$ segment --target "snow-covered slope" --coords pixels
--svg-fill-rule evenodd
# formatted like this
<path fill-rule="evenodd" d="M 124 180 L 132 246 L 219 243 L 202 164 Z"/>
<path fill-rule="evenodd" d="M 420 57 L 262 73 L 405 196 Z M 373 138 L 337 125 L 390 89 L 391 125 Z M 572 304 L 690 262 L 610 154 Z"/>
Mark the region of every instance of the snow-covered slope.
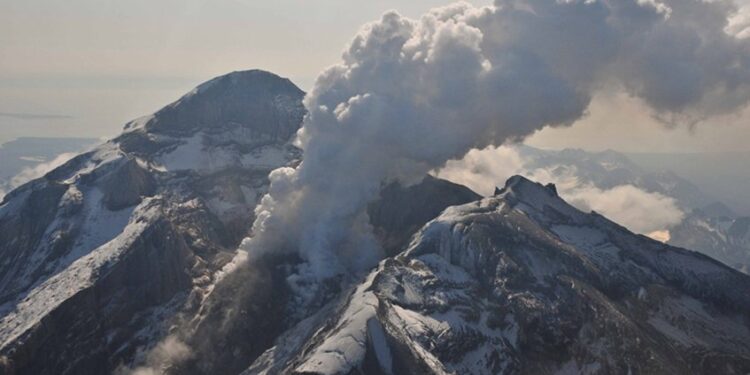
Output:
<path fill-rule="evenodd" d="M 683 222 L 670 230 L 669 244 L 696 250 L 708 255 L 746 273 L 750 273 L 750 217 L 736 217 L 708 213 L 706 210 L 695 210 Z"/>
<path fill-rule="evenodd" d="M 0 371 L 21 374 L 79 374 L 112 372 L 120 363 L 129 362 L 137 349 L 165 331 L 168 319 L 177 309 L 199 303 L 204 289 L 211 283 L 216 271 L 232 258 L 239 241 L 247 234 L 257 200 L 266 192 L 270 170 L 298 162 L 299 151 L 287 143 L 300 124 L 305 112 L 301 102 L 304 93 L 288 80 L 263 71 L 243 71 L 213 79 L 153 115 L 128 123 L 122 135 L 76 158 L 38 179 L 30 182 L 9 193 L 0 206 Z"/>
<path fill-rule="evenodd" d="M 599 215 L 582 213 L 558 198 L 552 186 L 542 186 L 520 177 L 511 178 L 497 196 L 446 209 L 440 216 L 423 227 L 402 254 L 385 260 L 363 282 L 325 309 L 287 332 L 244 373 L 249 374 L 303 373 L 331 374 L 558 374 L 747 373 L 750 369 L 750 278 L 701 254 L 668 246 L 630 232 Z"/>

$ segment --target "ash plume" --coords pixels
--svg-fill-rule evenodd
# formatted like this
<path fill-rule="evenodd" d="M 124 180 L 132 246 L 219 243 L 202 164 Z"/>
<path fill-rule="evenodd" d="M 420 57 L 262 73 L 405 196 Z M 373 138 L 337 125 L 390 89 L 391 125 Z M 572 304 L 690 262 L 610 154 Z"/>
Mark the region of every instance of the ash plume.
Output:
<path fill-rule="evenodd" d="M 640 99 L 659 118 L 667 122 L 699 123 L 702 119 L 743 109 L 750 97 L 750 43 L 729 31 L 729 19 L 738 15 L 738 7 L 729 1 L 675 0 L 497 0 L 493 6 L 475 7 L 463 2 L 432 10 L 416 21 L 388 11 L 379 21 L 365 25 L 344 52 L 342 61 L 323 72 L 304 101 L 309 113 L 297 137 L 297 143 L 304 151 L 304 160 L 296 169 L 282 168 L 271 173 L 271 188 L 258 207 L 253 237 L 245 240 L 242 247 L 252 254 L 268 251 L 298 252 L 306 264 L 299 277 L 319 279 L 369 268 L 382 256 L 368 224 L 365 208 L 386 181 L 412 182 L 451 159 L 460 159 L 470 150 L 519 140 L 547 126 L 567 126 L 584 116 L 593 95 L 601 91 L 624 91 Z"/>

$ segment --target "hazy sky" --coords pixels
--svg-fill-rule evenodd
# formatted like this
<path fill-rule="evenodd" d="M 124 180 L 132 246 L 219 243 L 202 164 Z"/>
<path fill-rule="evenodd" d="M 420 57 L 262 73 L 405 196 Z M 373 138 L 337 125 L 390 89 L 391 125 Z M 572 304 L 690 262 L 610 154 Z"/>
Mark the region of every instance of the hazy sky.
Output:
<path fill-rule="evenodd" d="M 0 143 L 21 136 L 113 136 L 130 119 L 150 113 L 180 96 L 202 81 L 233 70 L 260 68 L 288 77 L 304 89 L 308 89 L 319 72 L 339 59 L 340 53 L 363 22 L 376 19 L 386 10 L 395 9 L 408 16 L 416 17 L 429 8 L 449 3 L 440 0 L 382 1 L 323 0 L 310 1 L 296 0 L 255 1 L 247 0 L 68 0 L 36 0 L 18 1 L 0 0 Z M 532 145 L 551 148 L 580 147 L 595 150 L 610 148 L 627 151 L 705 151 L 750 150 L 750 110 L 739 116 L 713 119 L 696 127 L 678 126 L 675 130 L 656 124 L 635 100 L 619 95 L 596 98 L 588 117 L 568 129 L 545 130 L 530 139 Z M 471 2 L 478 5 L 489 4 L 488 0 Z"/>

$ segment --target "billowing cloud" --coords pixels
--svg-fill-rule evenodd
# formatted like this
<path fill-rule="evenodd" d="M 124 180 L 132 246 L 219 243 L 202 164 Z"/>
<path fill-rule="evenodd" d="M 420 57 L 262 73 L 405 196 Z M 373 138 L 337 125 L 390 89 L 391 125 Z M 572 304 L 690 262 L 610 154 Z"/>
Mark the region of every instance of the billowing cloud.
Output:
<path fill-rule="evenodd" d="M 497 186 L 501 186 L 510 177 L 517 174 L 528 175 L 529 171 L 525 167 L 526 162 L 515 148 L 504 146 L 502 147 L 490 147 L 482 150 L 476 149 L 471 150 L 461 160 L 450 160 L 435 173 L 438 177 L 461 184 L 470 188 L 476 192 L 485 196 L 490 196 Z"/>
<path fill-rule="evenodd" d="M 547 126 L 566 126 L 583 117 L 594 94 L 603 91 L 622 91 L 639 98 L 664 120 L 694 122 L 744 107 L 750 97 L 750 43 L 724 31 L 737 9 L 728 1 L 678 0 L 564 0 L 499 0 L 492 6 L 477 8 L 463 2 L 430 11 L 417 21 L 392 12 L 362 28 L 343 55 L 343 61 L 323 72 L 304 101 L 309 113 L 298 135 L 297 143 L 304 151 L 304 160 L 296 169 L 284 168 L 272 172 L 270 190 L 258 207 L 253 237 L 242 244 L 251 256 L 263 251 L 297 251 L 305 263 L 297 280 L 344 274 L 372 266 L 381 256 L 368 224 L 365 208 L 384 182 L 391 180 L 413 181 L 451 159 L 460 159 L 471 150 L 521 139 Z M 606 209 L 606 201 L 630 203 L 645 196 L 625 187 L 615 191 L 588 191 L 603 198 L 585 201 L 593 208 Z M 661 205 L 664 197 L 649 197 Z"/>
<path fill-rule="evenodd" d="M 745 2 L 740 7 L 728 20 L 728 24 L 725 29 L 726 32 L 731 35 L 741 39 L 745 39 L 750 38 L 750 2 Z"/>

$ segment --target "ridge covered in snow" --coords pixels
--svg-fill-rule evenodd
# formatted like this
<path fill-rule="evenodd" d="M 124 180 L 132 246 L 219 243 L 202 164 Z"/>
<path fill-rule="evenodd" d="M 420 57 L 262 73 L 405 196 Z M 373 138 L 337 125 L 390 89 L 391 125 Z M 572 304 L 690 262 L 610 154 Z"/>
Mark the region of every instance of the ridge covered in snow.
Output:
<path fill-rule="evenodd" d="M 496 196 L 449 208 L 416 233 L 406 252 L 383 261 L 360 285 L 340 300 L 333 314 L 319 320 L 318 329 L 311 329 L 304 323 L 283 338 L 247 370 L 246 374 L 299 373 L 337 374 L 350 373 L 388 374 L 401 373 L 465 374 L 562 373 L 743 373 L 750 369 L 750 331 L 746 314 L 750 309 L 750 278 L 698 253 L 671 247 L 632 233 L 596 214 L 583 214 L 556 196 L 554 186 L 542 186 L 516 175 Z"/>

